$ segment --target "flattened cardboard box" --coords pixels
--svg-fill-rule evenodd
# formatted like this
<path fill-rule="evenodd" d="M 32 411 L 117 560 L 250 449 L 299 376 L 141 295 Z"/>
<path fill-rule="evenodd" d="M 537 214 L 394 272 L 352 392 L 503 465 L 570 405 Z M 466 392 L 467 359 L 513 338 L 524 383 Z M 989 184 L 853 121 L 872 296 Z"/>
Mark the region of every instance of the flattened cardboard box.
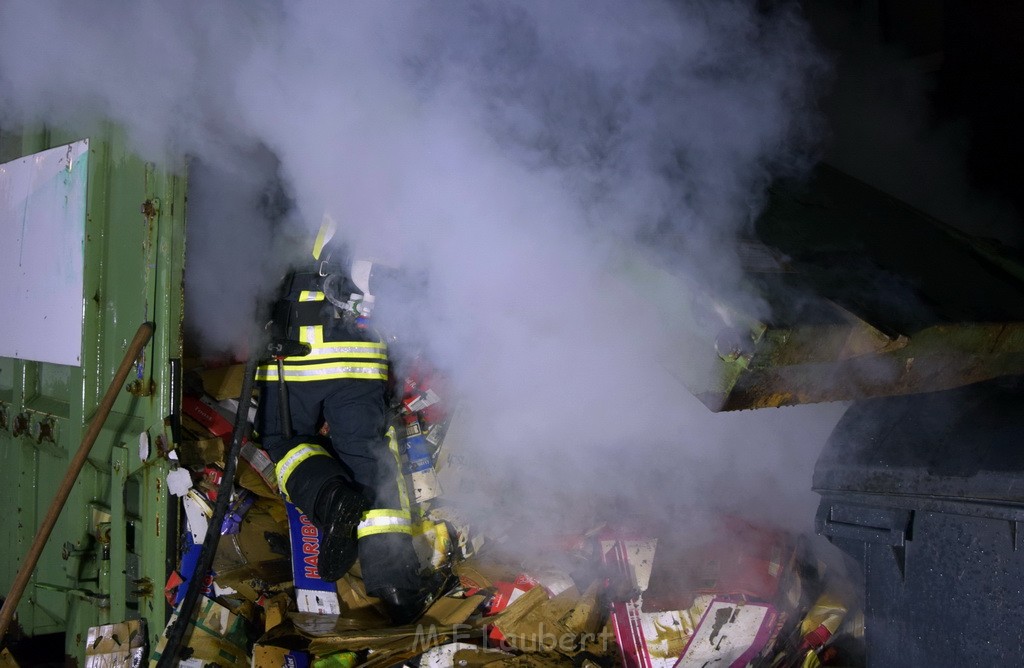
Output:
<path fill-rule="evenodd" d="M 191 622 L 192 627 L 189 637 L 190 660 L 200 660 L 203 666 L 208 663 L 227 668 L 249 668 L 250 661 L 246 648 L 249 640 L 244 620 L 211 599 L 200 599 L 196 615 Z M 157 647 L 150 658 L 150 668 L 156 668 L 158 661 L 166 647 L 168 631 L 177 619 L 178 615 L 176 610 L 172 615 Z"/>
<path fill-rule="evenodd" d="M 771 604 L 732 601 L 725 599 L 715 598 L 710 604 L 690 638 L 674 668 L 702 668 L 709 665 L 719 665 L 725 668 L 744 668 L 754 661 L 772 639 L 778 614 Z"/>
<path fill-rule="evenodd" d="M 305 652 L 278 647 L 256 644 L 253 649 L 251 668 L 309 668 L 312 663 L 311 656 Z"/>
<path fill-rule="evenodd" d="M 299 611 L 328 615 L 338 615 L 341 609 L 335 584 L 323 580 L 319 573 L 320 533 L 316 526 L 290 501 L 287 505 L 289 525 L 289 533 L 292 551 L 292 567 L 296 606 Z"/>
<path fill-rule="evenodd" d="M 232 365 L 202 369 L 199 373 L 202 380 L 204 391 L 218 401 L 237 397 L 241 395 L 242 384 L 245 364 L 236 364 Z"/>

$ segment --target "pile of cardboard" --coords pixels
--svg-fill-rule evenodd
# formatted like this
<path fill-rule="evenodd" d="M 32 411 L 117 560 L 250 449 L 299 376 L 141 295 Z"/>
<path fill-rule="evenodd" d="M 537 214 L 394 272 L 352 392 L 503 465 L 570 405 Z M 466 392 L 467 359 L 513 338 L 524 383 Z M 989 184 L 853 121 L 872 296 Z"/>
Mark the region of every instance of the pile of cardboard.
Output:
<path fill-rule="evenodd" d="M 732 666 L 813 667 L 856 663 L 863 631 L 863 618 L 847 614 L 854 598 L 847 580 L 815 557 L 806 541 L 786 532 L 754 525 L 731 515 L 703 518 L 700 535 L 682 536 L 677 532 L 657 532 L 629 527 L 606 532 L 599 538 L 602 559 L 617 571 L 628 592 L 611 602 L 611 620 L 624 665 L 662 668 L 715 665 Z"/>
<path fill-rule="evenodd" d="M 405 452 L 411 496 L 417 501 L 415 540 L 423 567 L 444 574 L 446 583 L 421 619 L 409 626 L 391 627 L 363 586 L 358 565 L 336 583 L 322 582 L 317 571 L 318 534 L 302 513 L 279 496 L 270 460 L 256 443 L 246 443 L 211 573 L 195 574 L 195 561 L 212 513 L 241 385 L 240 365 L 198 371 L 183 402 L 182 431 L 168 485 L 182 502 L 181 560 L 165 587 L 168 603 L 178 606 L 191 582 L 201 583 L 203 596 L 182 655 L 184 666 L 411 666 L 429 667 L 482 666 L 616 666 L 658 668 L 715 665 L 809 668 L 857 658 L 844 648 L 859 629 L 849 593 L 805 551 L 794 536 L 724 516 L 706 520 L 700 536 L 637 522 L 597 525 L 586 531 L 560 536 L 550 547 L 524 555 L 504 539 L 500 519 L 483 525 L 479 513 L 456 502 L 481 476 L 459 459 L 455 411 L 437 374 L 416 363 L 404 383 L 395 421 Z M 98 627 L 92 666 L 139 665 L 109 662 L 113 630 Z M 135 657 L 137 645 L 117 645 L 117 651 Z M 149 657 L 153 666 L 165 648 L 162 642 Z"/>

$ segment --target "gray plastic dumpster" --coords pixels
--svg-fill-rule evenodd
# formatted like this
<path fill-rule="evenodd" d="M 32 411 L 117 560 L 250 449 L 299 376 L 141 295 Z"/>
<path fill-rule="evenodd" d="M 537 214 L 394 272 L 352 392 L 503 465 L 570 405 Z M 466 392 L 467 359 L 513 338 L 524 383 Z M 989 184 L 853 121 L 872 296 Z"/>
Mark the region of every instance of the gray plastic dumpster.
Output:
<path fill-rule="evenodd" d="M 1005 379 L 942 392 L 867 400 L 853 405 L 839 422 L 816 465 L 812 487 L 822 495 L 816 522 L 818 531 L 859 562 L 865 575 L 865 641 L 868 666 L 1016 666 L 1024 660 L 1024 465 L 1024 381 Z"/>

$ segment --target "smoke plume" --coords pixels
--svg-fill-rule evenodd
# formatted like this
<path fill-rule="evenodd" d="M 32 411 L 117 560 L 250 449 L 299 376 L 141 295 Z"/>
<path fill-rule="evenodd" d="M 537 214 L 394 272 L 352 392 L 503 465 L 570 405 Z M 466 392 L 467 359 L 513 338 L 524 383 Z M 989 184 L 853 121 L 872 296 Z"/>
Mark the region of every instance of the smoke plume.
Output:
<path fill-rule="evenodd" d="M 627 250 L 737 300 L 756 316 L 767 315 L 756 295 L 744 295 L 734 244 L 761 210 L 766 185 L 777 174 L 797 175 L 812 162 L 819 121 L 814 109 L 814 84 L 825 67 L 794 4 L 745 1 L 340 3 L 336 2 L 32 2 L 12 0 L 0 6 L 0 125 L 37 120 L 80 128 L 105 117 L 122 125 L 139 154 L 158 163 L 180 154 L 194 156 L 190 195 L 187 317 L 208 350 L 235 349 L 246 339 L 255 301 L 274 287 L 284 263 L 307 252 L 293 241 L 308 237 L 329 211 L 356 252 L 419 276 L 412 288 L 381 307 L 382 326 L 417 344 L 449 375 L 472 415 L 474 447 L 543 508 L 585 494 L 727 504 L 777 494 L 779 510 L 806 517 L 810 468 L 821 440 L 838 415 L 838 407 L 712 417 L 660 368 L 658 357 L 679 350 L 656 305 L 629 298 L 610 269 Z"/>

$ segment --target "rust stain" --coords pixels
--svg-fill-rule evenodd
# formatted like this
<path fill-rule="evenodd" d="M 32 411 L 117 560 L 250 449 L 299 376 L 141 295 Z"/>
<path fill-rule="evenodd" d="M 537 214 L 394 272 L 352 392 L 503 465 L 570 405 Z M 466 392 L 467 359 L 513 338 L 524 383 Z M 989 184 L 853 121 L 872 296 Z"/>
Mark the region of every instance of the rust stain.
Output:
<path fill-rule="evenodd" d="M 135 594 L 138 596 L 143 598 L 152 596 L 154 588 L 152 582 L 149 578 L 141 578 L 133 581 L 135 587 Z"/>
<path fill-rule="evenodd" d="M 151 222 L 153 218 L 155 218 L 157 214 L 157 209 L 153 200 L 147 199 L 141 204 L 141 213 Z"/>
<path fill-rule="evenodd" d="M 136 397 L 153 397 L 155 393 L 155 383 L 150 379 L 149 383 L 145 383 L 140 379 L 136 379 L 127 384 L 125 388 L 126 391 Z M 141 368 L 139 372 L 141 373 Z"/>
<path fill-rule="evenodd" d="M 14 423 L 12 433 L 15 437 L 30 433 L 30 417 L 28 413 L 21 413 L 14 417 Z"/>
<path fill-rule="evenodd" d="M 38 422 L 38 431 L 37 442 L 41 444 L 45 441 L 52 443 L 56 443 L 56 434 L 57 424 L 55 418 L 51 416 L 48 416 Z"/>

